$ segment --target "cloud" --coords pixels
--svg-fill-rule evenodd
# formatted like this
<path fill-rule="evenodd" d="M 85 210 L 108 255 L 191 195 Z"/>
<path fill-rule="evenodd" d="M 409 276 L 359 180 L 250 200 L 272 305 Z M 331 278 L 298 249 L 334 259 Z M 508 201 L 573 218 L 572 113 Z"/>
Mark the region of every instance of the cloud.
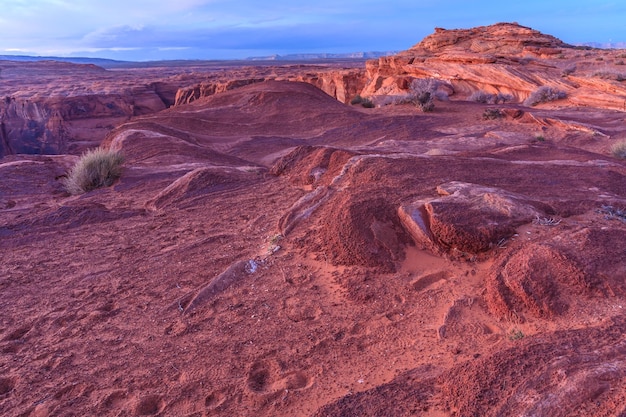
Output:
<path fill-rule="evenodd" d="M 63 51 L 68 54 L 83 51 L 116 51 L 132 49 L 139 59 L 143 51 L 154 60 L 160 51 L 191 58 L 205 58 L 208 53 L 219 54 L 209 58 L 240 54 L 305 52 L 309 51 L 344 52 L 406 49 L 430 33 L 435 26 L 451 28 L 470 27 L 504 21 L 515 21 L 561 38 L 567 42 L 623 40 L 623 23 L 626 6 L 616 1 L 599 1 L 590 6 L 588 2 L 573 0 L 555 0 L 546 4 L 545 0 L 527 0 L 523 3 L 505 3 L 494 7 L 492 1 L 482 0 L 471 2 L 464 0 L 400 0 L 385 3 L 378 0 L 321 0 L 305 3 L 288 0 L 93 0 L 3 0 L 0 16 L 0 48 L 36 51 Z"/>

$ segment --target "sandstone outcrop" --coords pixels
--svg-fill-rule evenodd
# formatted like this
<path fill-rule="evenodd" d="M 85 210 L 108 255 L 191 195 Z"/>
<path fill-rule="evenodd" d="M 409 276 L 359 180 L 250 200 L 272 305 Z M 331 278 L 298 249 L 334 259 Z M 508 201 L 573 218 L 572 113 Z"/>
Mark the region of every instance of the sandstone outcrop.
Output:
<path fill-rule="evenodd" d="M 412 202 L 400 207 L 398 213 L 403 224 L 418 245 L 438 253 L 456 251 L 474 254 L 486 251 L 495 247 L 502 241 L 514 234 L 518 226 L 531 222 L 536 217 L 543 214 L 539 208 L 540 204 L 530 201 L 527 197 L 496 188 L 459 182 L 451 182 L 437 186 L 437 192 L 443 197 L 432 199 Z"/>
<path fill-rule="evenodd" d="M 259 82 L 277 80 L 303 82 L 312 84 L 332 97 L 344 103 L 348 103 L 351 99 L 361 92 L 366 82 L 364 69 L 353 69 L 349 70 L 335 69 L 317 72 L 301 71 L 301 68 L 277 68 L 274 74 L 258 78 L 251 74 L 251 78 L 230 79 L 205 82 L 189 87 L 178 89 L 175 100 L 175 105 L 188 104 L 200 98 Z"/>
<path fill-rule="evenodd" d="M 624 110 L 626 101 L 626 87 L 615 79 L 623 73 L 620 64 L 620 51 L 597 50 L 592 53 L 565 43 L 554 37 L 514 23 L 500 23 L 495 25 L 466 29 L 447 30 L 438 28 L 433 34 L 411 48 L 396 55 L 369 61 L 366 66 L 368 83 L 361 94 L 370 97 L 405 94 L 408 84 L 406 79 L 431 78 L 444 82 L 452 87 L 451 98 L 465 100 L 477 91 L 510 95 L 512 100 L 522 102 L 537 88 L 547 85 L 566 92 L 569 99 L 559 105 L 588 106 Z"/>

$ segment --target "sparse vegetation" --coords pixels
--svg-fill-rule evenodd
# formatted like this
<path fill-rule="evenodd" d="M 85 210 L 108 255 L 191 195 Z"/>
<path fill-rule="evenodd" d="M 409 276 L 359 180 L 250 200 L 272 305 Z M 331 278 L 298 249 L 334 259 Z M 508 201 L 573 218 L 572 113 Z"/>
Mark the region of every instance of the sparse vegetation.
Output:
<path fill-rule="evenodd" d="M 530 95 L 524 102 L 525 105 L 530 106 L 536 106 L 537 104 L 549 102 L 558 100 L 563 99 L 567 97 L 567 93 L 561 90 L 548 86 L 542 86 L 530 94 Z"/>
<path fill-rule="evenodd" d="M 621 73 L 614 71 L 598 71 L 593 74 L 594 77 L 597 77 L 602 79 L 613 80 L 621 82 L 626 80 L 626 74 Z"/>
<path fill-rule="evenodd" d="M 576 67 L 575 64 L 564 69 L 562 73 L 562 77 L 565 77 L 575 72 L 576 71 Z"/>
<path fill-rule="evenodd" d="M 495 120 L 503 118 L 504 116 L 503 112 L 499 109 L 495 109 L 491 108 L 492 109 L 485 109 L 481 117 L 485 120 Z"/>
<path fill-rule="evenodd" d="M 521 330 L 517 329 L 512 329 L 509 334 L 509 339 L 513 341 L 523 339 L 525 336 Z"/>
<path fill-rule="evenodd" d="M 486 92 L 482 90 L 479 90 L 474 92 L 469 96 L 469 100 L 474 102 L 486 104 L 495 102 L 496 98 L 496 95 L 489 93 Z"/>
<path fill-rule="evenodd" d="M 533 224 L 544 226 L 556 226 L 560 224 L 562 220 L 551 217 L 541 217 L 537 214 L 533 220 Z"/>
<path fill-rule="evenodd" d="M 374 104 L 370 99 L 359 96 L 361 95 L 356 95 L 350 102 L 351 105 L 355 105 L 360 104 L 364 107 L 367 108 L 371 108 L 375 107 Z"/>
<path fill-rule="evenodd" d="M 415 79 L 411 84 L 407 99 L 422 111 L 425 112 L 430 112 L 434 110 L 434 100 L 437 89 L 439 85 L 439 81 L 432 79 Z"/>
<path fill-rule="evenodd" d="M 501 93 L 496 94 L 495 101 L 496 104 L 501 103 L 505 103 L 513 100 L 513 95 L 499 92 Z"/>
<path fill-rule="evenodd" d="M 369 99 L 363 99 L 363 101 L 361 103 L 362 106 L 366 108 L 374 108 L 375 106 L 373 102 Z"/>
<path fill-rule="evenodd" d="M 626 159 L 626 140 L 622 140 L 613 144 L 611 147 L 611 152 L 615 157 L 623 159 Z"/>
<path fill-rule="evenodd" d="M 545 142 L 545 138 L 543 134 L 538 134 L 536 135 L 535 135 L 534 139 L 539 142 Z"/>
<path fill-rule="evenodd" d="M 70 171 L 64 181 L 64 186 L 69 193 L 75 195 L 84 193 L 95 189 L 109 186 L 121 176 L 124 159 L 122 154 L 118 151 L 101 148 L 97 148 L 92 150 L 85 152 Z"/>
<path fill-rule="evenodd" d="M 613 219 L 621 221 L 626 223 L 626 209 L 621 209 L 608 205 L 603 205 L 599 211 L 600 213 L 604 214 L 606 219 Z"/>

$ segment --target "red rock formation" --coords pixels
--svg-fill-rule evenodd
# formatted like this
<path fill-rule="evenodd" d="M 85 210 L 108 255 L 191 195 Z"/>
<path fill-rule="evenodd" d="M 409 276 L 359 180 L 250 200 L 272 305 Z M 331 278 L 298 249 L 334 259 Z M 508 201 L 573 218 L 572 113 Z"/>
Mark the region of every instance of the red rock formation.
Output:
<path fill-rule="evenodd" d="M 606 71 L 619 75 L 622 67 L 613 65 L 620 51 L 594 51 L 589 59 L 582 50 L 564 43 L 556 38 L 516 24 L 502 23 L 490 26 L 455 30 L 436 29 L 434 33 L 408 50 L 392 56 L 370 61 L 366 64 L 368 83 L 361 95 L 367 96 L 402 95 L 408 85 L 405 79 L 418 78 L 434 78 L 451 85 L 453 89 L 453 98 L 466 99 L 474 92 L 481 90 L 491 93 L 510 94 L 515 101 L 522 101 L 538 88 L 545 85 L 559 89 L 567 93 L 569 99 L 559 105 L 591 106 L 622 110 L 626 108 L 626 86 L 607 77 L 599 77 L 597 72 Z"/>
<path fill-rule="evenodd" d="M 345 70 L 337 69 L 314 72 L 305 71 L 301 68 L 283 67 L 285 68 L 275 68 L 277 74 L 260 77 L 254 77 L 254 73 L 250 74 L 248 79 L 243 75 L 230 74 L 229 77 L 244 77 L 244 78 L 229 79 L 204 82 L 193 86 L 179 89 L 176 95 L 175 105 L 188 104 L 200 98 L 237 88 L 254 83 L 272 80 L 282 80 L 306 82 L 317 87 L 332 97 L 342 102 L 347 103 L 363 89 L 365 85 L 364 71 L 360 69 Z"/>

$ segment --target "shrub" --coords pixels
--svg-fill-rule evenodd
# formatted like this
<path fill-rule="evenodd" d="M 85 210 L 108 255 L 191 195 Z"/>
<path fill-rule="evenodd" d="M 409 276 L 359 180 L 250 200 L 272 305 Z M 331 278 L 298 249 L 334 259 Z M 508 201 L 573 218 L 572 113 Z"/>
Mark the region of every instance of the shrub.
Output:
<path fill-rule="evenodd" d="M 496 120 L 501 118 L 504 117 L 504 113 L 501 110 L 497 109 L 485 109 L 481 117 L 485 120 Z"/>
<path fill-rule="evenodd" d="M 439 83 L 437 80 L 431 79 L 415 79 L 411 84 L 407 98 L 407 100 L 424 112 L 430 112 L 434 110 L 434 99 Z"/>
<path fill-rule="evenodd" d="M 361 104 L 363 100 L 363 99 L 360 95 L 356 95 L 350 102 L 351 105 Z"/>
<path fill-rule="evenodd" d="M 495 102 L 496 96 L 493 94 L 488 93 L 482 90 L 479 90 L 474 92 L 470 95 L 469 100 L 474 102 L 486 104 Z"/>
<path fill-rule="evenodd" d="M 64 185 L 67 191 L 71 194 L 81 194 L 95 189 L 112 185 L 114 181 L 121 176 L 122 166 L 124 159 L 121 153 L 117 151 L 101 148 L 97 148 L 83 153 L 78 161 L 72 168 L 64 181 Z"/>
<path fill-rule="evenodd" d="M 622 141 L 614 143 L 611 147 L 611 152 L 615 157 L 619 158 L 626 159 L 626 140 L 622 140 Z"/>
<path fill-rule="evenodd" d="M 575 72 L 576 71 L 576 67 L 575 64 L 564 69 L 562 73 L 562 77 L 565 77 Z"/>
<path fill-rule="evenodd" d="M 626 80 L 626 76 L 625 74 L 613 71 L 598 71 L 593 74 L 594 77 L 597 77 L 602 79 L 619 81 L 620 82 Z"/>
<path fill-rule="evenodd" d="M 513 99 L 513 95 L 509 94 L 502 93 L 498 93 L 495 98 L 495 102 L 496 104 L 501 103 L 503 103 L 514 100 Z"/>
<path fill-rule="evenodd" d="M 541 103 L 549 102 L 566 98 L 567 94 L 563 91 L 547 86 L 542 86 L 530 94 L 530 95 L 524 102 L 525 105 L 530 106 L 534 106 Z"/>
<path fill-rule="evenodd" d="M 362 106 L 366 108 L 374 108 L 375 106 L 373 102 L 370 99 L 364 98 L 361 103 Z"/>
<path fill-rule="evenodd" d="M 372 108 L 376 106 L 374 104 L 370 99 L 362 97 L 360 95 L 356 95 L 350 102 L 350 104 L 354 105 L 361 104 L 363 107 L 368 108 Z"/>

